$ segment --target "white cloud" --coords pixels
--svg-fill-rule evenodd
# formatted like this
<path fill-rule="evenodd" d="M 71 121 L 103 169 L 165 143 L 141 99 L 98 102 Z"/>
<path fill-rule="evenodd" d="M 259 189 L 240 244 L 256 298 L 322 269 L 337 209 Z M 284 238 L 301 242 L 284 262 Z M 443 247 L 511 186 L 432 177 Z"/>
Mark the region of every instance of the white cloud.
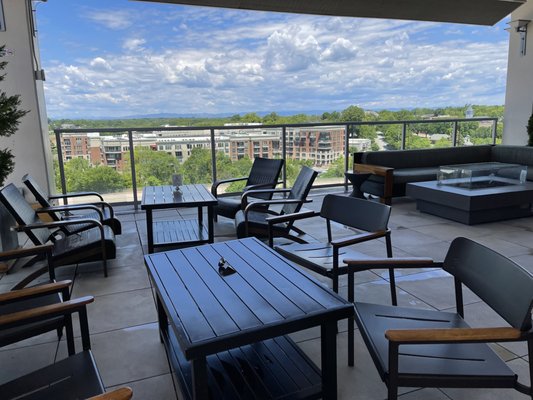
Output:
<path fill-rule="evenodd" d="M 88 116 L 126 115 L 162 112 L 188 113 L 201 112 L 231 112 L 299 110 L 340 110 L 351 104 L 370 108 L 428 107 L 474 103 L 503 104 L 507 55 L 506 39 L 488 40 L 481 35 L 475 39 L 470 35 L 463 37 L 458 33 L 444 34 L 453 30 L 453 26 L 427 23 L 240 12 L 234 11 L 228 14 L 220 10 L 189 7 L 180 12 L 162 14 L 157 20 L 158 26 L 151 31 L 144 25 L 114 38 L 119 50 L 98 52 L 92 57 L 74 59 L 47 66 L 46 94 L 50 116 L 65 116 L 76 109 Z M 107 20 L 107 26 L 125 27 L 126 22 L 115 14 Z M 150 37 L 149 43 L 142 37 Z"/>
<path fill-rule="evenodd" d="M 129 12 L 121 10 L 106 10 L 104 11 L 90 11 L 86 13 L 86 17 L 87 17 L 98 24 L 102 25 L 109 29 L 116 30 L 123 30 L 132 26 L 133 22 L 132 16 Z"/>
<path fill-rule="evenodd" d="M 122 47 L 127 50 L 132 51 L 136 51 L 142 49 L 142 47 L 146 42 L 147 41 L 141 38 L 129 38 L 124 41 L 124 42 Z"/>

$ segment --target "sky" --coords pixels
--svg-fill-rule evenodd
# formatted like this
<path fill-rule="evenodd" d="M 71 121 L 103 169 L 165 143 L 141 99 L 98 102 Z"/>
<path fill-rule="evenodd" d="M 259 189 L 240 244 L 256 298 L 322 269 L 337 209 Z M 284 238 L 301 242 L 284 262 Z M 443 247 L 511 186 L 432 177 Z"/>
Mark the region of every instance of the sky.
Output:
<path fill-rule="evenodd" d="M 352 104 L 370 110 L 426 107 L 463 106 L 467 104 L 504 105 L 508 45 L 507 18 L 492 27 L 455 24 L 376 19 L 332 17 L 236 10 L 119 0 L 49 0 L 35 5 L 42 66 L 46 71 L 45 93 L 48 115 L 52 118 L 88 118 L 136 116 L 167 113 L 178 114 L 243 114 L 249 112 L 322 112 L 341 111 Z"/>

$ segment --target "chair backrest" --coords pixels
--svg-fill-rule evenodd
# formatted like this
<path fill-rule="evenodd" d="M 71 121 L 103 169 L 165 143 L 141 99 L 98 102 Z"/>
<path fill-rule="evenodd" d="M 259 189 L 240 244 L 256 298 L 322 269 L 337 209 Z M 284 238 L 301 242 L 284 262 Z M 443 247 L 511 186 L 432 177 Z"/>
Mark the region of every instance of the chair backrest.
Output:
<path fill-rule="evenodd" d="M 314 181 L 318 174 L 318 172 L 308 167 L 303 166 L 292 187 L 287 198 L 292 199 L 300 200 L 301 203 L 285 204 L 282 209 L 281 214 L 289 214 L 298 212 L 301 208 L 303 204 L 302 202 L 306 199 L 309 192 L 310 191 Z"/>
<path fill-rule="evenodd" d="M 29 174 L 23 175 L 22 181 L 30 191 L 40 205 L 40 206 L 44 208 L 50 207 L 53 205 L 49 201 L 45 193 L 33 178 Z M 51 212 L 47 214 L 49 214 L 51 218 L 55 221 L 60 221 L 61 217 L 55 212 Z"/>
<path fill-rule="evenodd" d="M 531 313 L 533 305 L 533 276 L 517 264 L 493 250 L 466 238 L 459 237 L 452 242 L 444 262 L 444 269 L 457 278 L 478 296 L 512 326 L 523 331 L 527 331 L 532 328 Z"/>
<path fill-rule="evenodd" d="M 257 157 L 259 158 L 255 158 L 245 186 L 270 184 L 266 186 L 260 188 L 262 189 L 273 189 L 276 185 L 283 166 L 284 160 L 280 159 L 272 159 Z M 270 199 L 273 195 L 270 193 L 255 194 L 253 197 L 264 199 Z"/>
<path fill-rule="evenodd" d="M 23 226 L 33 224 L 42 223 L 35 211 L 23 196 L 19 190 L 12 183 L 0 190 L 0 200 L 4 205 L 19 225 Z M 39 228 L 26 232 L 31 241 L 36 245 L 41 245 L 47 242 L 51 234 L 50 230 L 47 228 Z"/>
<path fill-rule="evenodd" d="M 390 206 L 380 203 L 363 199 L 338 195 L 328 194 L 324 198 L 320 213 L 322 217 L 344 225 L 369 232 L 387 230 L 391 210 Z"/>

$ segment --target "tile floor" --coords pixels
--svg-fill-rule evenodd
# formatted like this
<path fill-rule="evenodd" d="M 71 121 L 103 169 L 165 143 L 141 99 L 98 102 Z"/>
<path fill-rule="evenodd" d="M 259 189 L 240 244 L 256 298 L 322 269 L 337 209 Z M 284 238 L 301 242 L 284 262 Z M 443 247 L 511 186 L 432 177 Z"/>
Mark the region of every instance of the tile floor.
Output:
<path fill-rule="evenodd" d="M 93 351 L 106 388 L 129 384 L 134 389 L 134 399 L 151 400 L 176 399 L 175 389 L 163 346 L 159 340 L 156 321 L 156 313 L 143 258 L 146 248 L 146 229 L 144 212 L 135 213 L 125 208 L 119 211 L 124 233 L 117 237 L 117 258 L 110 262 L 109 278 L 104 278 L 100 263 L 58 268 L 58 279 L 73 279 L 73 296 L 95 295 L 95 302 L 89 306 L 89 319 Z M 408 199 L 394 200 L 390 225 L 395 256 L 429 256 L 439 261 L 443 258 L 452 239 L 458 236 L 468 237 L 487 245 L 518 262 L 533 273 L 533 218 L 529 218 L 471 226 L 467 226 L 417 212 L 414 202 Z M 385 399 L 386 386 L 381 382 L 360 336 L 356 335 L 356 365 L 352 368 L 346 366 L 346 323 L 340 325 L 338 340 L 338 382 L 340 399 Z M 443 310 L 453 307 L 453 283 L 449 276 L 439 270 L 397 270 L 400 305 Z M 57 342 L 55 333 L 50 333 L 0 349 L 0 384 L 66 356 L 65 342 Z M 512 390 L 422 389 L 402 389 L 400 398 L 412 400 L 469 399 L 525 399 L 528 397 Z M 356 297 L 364 301 L 389 304 L 390 300 L 387 283 L 380 274 L 365 272 L 356 276 Z M 500 355 L 525 383 L 529 384 L 527 348 L 513 343 L 494 346 Z M 474 326 L 499 325 L 500 318 L 471 294 L 465 296 L 465 311 L 467 320 Z M 293 334 L 294 338 L 305 352 L 319 364 L 319 329 L 313 329 Z M 233 221 L 221 218 L 215 226 L 216 241 L 234 239 Z M 0 292 L 6 291 L 30 271 L 15 268 L 13 272 L 0 277 Z M 324 223 L 318 218 L 297 224 L 318 239 L 325 236 Z M 368 243 L 357 247 L 370 255 L 385 256 L 385 243 Z M 310 208 L 320 208 L 322 194 L 314 193 Z M 157 217 L 177 217 L 175 209 L 160 212 Z M 346 279 L 341 279 L 341 294 L 346 295 Z"/>

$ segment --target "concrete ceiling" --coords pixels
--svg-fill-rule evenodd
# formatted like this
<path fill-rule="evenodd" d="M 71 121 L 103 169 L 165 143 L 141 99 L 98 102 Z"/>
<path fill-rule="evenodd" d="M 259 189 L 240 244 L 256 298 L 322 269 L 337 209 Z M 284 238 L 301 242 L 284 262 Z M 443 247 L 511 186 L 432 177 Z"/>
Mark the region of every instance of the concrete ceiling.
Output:
<path fill-rule="evenodd" d="M 242 9 L 337 16 L 378 18 L 460 23 L 482 25 L 493 25 L 499 21 L 525 2 L 527 0 L 197 0 L 140 0 L 155 2 Z"/>

